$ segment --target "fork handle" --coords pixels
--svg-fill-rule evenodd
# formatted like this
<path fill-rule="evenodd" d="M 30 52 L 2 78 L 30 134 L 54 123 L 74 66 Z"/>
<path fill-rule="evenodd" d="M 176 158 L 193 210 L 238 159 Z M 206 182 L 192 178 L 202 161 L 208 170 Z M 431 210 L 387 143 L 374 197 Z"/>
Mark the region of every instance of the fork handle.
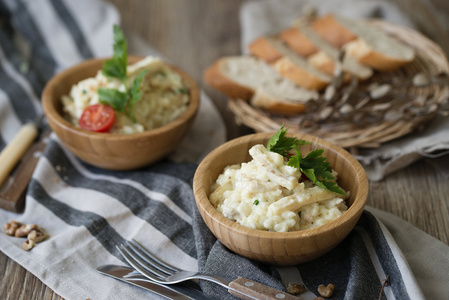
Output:
<path fill-rule="evenodd" d="M 227 290 L 233 295 L 242 299 L 246 299 L 250 300 L 255 299 L 267 300 L 271 299 L 280 300 L 296 300 L 299 298 L 292 295 L 278 290 L 262 284 L 245 278 L 240 277 L 235 280 L 229 283 L 229 287 L 242 292 L 250 297 L 245 296 L 232 290 Z"/>

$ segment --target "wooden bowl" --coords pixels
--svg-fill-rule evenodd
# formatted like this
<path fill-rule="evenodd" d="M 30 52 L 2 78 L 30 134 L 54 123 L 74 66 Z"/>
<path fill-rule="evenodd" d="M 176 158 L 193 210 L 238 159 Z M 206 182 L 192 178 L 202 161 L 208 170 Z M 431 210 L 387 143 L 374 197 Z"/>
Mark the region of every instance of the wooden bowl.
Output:
<path fill-rule="evenodd" d="M 294 265 L 312 260 L 328 252 L 340 243 L 350 232 L 354 228 L 362 213 L 366 203 L 368 192 L 368 182 L 365 171 L 358 161 L 344 149 L 329 142 L 313 136 L 297 133 L 293 135 L 299 139 L 310 141 L 310 145 L 300 146 L 304 155 L 316 148 L 324 149 L 324 154 L 332 166 L 339 174 L 338 183 L 344 189 L 351 192 L 347 203 L 349 208 L 342 216 L 320 227 L 294 232 L 270 232 L 248 228 L 225 217 L 215 209 L 209 200 L 212 185 L 226 166 L 250 161 L 252 159 L 248 153 L 249 149 L 256 144 L 266 145 L 273 133 L 257 133 L 232 140 L 220 146 L 205 157 L 198 167 L 193 180 L 193 190 L 197 206 L 204 221 L 213 234 L 228 248 L 236 253 L 248 258 L 274 265 Z"/>
<path fill-rule="evenodd" d="M 94 77 L 106 59 L 92 59 L 79 64 L 56 75 L 47 83 L 42 94 L 42 104 L 48 123 L 64 145 L 80 159 L 90 164 L 101 168 L 113 170 L 125 170 L 138 168 L 160 160 L 174 150 L 191 127 L 198 109 L 200 99 L 198 86 L 191 77 L 176 67 L 168 65 L 181 76 L 190 89 L 190 102 L 186 110 L 181 116 L 169 123 L 159 128 L 140 133 L 126 134 L 98 133 L 89 131 L 76 127 L 63 117 L 61 97 L 68 94 L 72 86 L 80 81 L 89 77 Z M 128 57 L 129 63 L 137 62 L 142 57 Z"/>

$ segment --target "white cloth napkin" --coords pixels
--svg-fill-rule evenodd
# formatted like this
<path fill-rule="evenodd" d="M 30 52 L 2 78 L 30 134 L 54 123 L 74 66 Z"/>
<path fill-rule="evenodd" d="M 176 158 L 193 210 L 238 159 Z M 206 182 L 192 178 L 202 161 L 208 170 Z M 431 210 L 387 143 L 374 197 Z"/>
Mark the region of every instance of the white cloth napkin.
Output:
<path fill-rule="evenodd" d="M 280 0 L 278 1 L 258 1 L 250 2 L 243 6 L 240 17 L 242 26 L 242 53 L 248 53 L 248 44 L 258 37 L 267 34 L 275 34 L 288 27 L 300 16 L 304 9 L 314 7 L 319 15 L 334 12 L 345 16 L 358 18 L 369 17 L 383 18 L 388 21 L 404 25 L 413 28 L 413 24 L 392 2 L 367 0 Z M 432 153 L 439 152 L 442 157 L 442 151 L 449 150 L 449 118 L 438 116 L 421 132 L 411 134 L 399 139 L 383 144 L 380 148 L 361 150 L 357 158 L 363 165 L 370 180 L 375 181 L 381 180 L 387 175 L 423 157 L 431 157 Z M 449 154 L 445 158 L 449 161 Z"/>

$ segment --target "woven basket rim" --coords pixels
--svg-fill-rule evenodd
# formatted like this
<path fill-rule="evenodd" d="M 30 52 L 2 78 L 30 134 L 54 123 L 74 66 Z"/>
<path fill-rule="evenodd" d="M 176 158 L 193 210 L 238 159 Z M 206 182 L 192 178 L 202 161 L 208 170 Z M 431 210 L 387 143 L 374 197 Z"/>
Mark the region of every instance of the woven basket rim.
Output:
<path fill-rule="evenodd" d="M 299 125 L 295 116 L 288 116 L 269 113 L 258 108 L 252 106 L 246 101 L 239 99 L 229 99 L 228 105 L 235 117 L 236 122 L 251 128 L 256 132 L 268 132 L 277 131 L 282 124 L 289 127 L 291 132 L 301 132 L 317 136 L 331 141 L 344 148 L 376 148 L 385 143 L 406 135 L 424 126 L 440 112 L 432 106 L 446 104 L 449 97 L 449 86 L 430 83 L 426 88 L 418 89 L 412 86 L 406 90 L 416 98 L 427 99 L 423 108 L 429 111 L 410 117 L 406 120 L 402 119 L 378 122 L 371 124 L 365 128 L 348 129 L 344 131 L 335 132 L 324 126 L 313 129 L 309 129 Z M 367 22 L 412 47 L 415 51 L 417 58 L 408 65 L 404 67 L 408 73 L 403 76 L 408 76 L 413 73 L 422 73 L 430 77 L 442 74 L 449 74 L 449 63 L 442 48 L 422 34 L 413 29 L 383 20 L 372 19 Z M 381 76 L 388 79 L 388 76 L 397 76 L 396 72 L 383 72 Z M 349 121 L 348 124 L 340 124 L 350 126 Z"/>

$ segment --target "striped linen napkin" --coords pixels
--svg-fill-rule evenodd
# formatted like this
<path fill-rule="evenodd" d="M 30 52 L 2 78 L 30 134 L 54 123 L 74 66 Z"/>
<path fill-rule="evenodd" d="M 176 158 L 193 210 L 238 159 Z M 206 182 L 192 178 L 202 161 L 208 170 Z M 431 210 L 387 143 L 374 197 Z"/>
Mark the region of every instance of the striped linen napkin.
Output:
<path fill-rule="evenodd" d="M 335 284 L 334 299 L 378 299 L 386 275 L 390 277 L 390 285 L 386 286 L 381 295 L 383 299 L 442 299 L 449 291 L 445 283 L 449 269 L 449 252 L 447 246 L 405 222 L 387 213 L 368 208 L 355 229 L 342 244 L 323 257 L 308 263 L 289 268 L 276 268 L 250 261 L 227 250 L 207 229 L 196 208 L 192 191 L 192 180 L 198 160 L 212 147 L 224 142 L 224 132 L 214 109 L 208 103 L 207 97 L 203 97 L 202 104 L 207 113 L 199 113 L 197 122 L 208 122 L 218 129 L 214 140 L 200 151 L 186 142 L 186 149 L 191 149 L 190 162 L 175 162 L 169 159 L 139 170 L 122 172 L 102 170 L 81 162 L 63 147 L 55 135 L 51 136 L 45 151 L 41 156 L 29 186 L 24 213 L 13 213 L 0 210 L 0 224 L 14 220 L 29 224 L 37 224 L 49 234 L 49 239 L 36 245 L 30 252 L 22 250 L 23 239 L 8 236 L 0 231 L 0 250 L 31 272 L 57 293 L 66 299 L 157 299 L 155 295 L 98 274 L 95 269 L 102 264 L 125 264 L 114 246 L 130 239 L 135 239 L 163 259 L 181 268 L 193 271 L 197 270 L 234 277 L 243 276 L 280 289 L 290 282 L 303 284 L 310 290 L 302 295 L 302 299 L 315 299 L 318 284 Z M 39 96 L 44 85 L 53 74 L 85 58 L 109 55 L 112 42 L 111 25 L 119 22 L 119 16 L 113 7 L 103 2 L 87 0 L 70 1 L 66 0 L 0 0 L 0 150 L 8 143 L 23 123 L 40 115 Z M 206 282 L 200 282 L 203 292 L 221 299 L 232 299 L 225 289 Z M 192 128 L 193 135 L 204 127 L 204 123 Z"/>

